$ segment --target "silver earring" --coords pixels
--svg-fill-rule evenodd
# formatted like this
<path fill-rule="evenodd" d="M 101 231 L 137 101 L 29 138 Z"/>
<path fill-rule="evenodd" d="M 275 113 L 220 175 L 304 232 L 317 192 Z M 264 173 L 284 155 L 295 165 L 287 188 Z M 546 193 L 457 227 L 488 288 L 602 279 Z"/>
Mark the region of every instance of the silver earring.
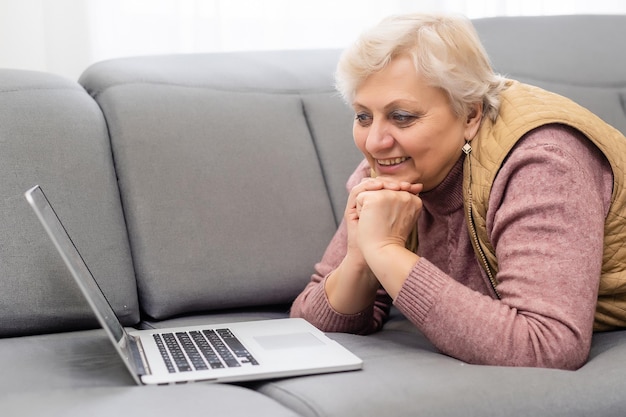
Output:
<path fill-rule="evenodd" d="M 462 147 L 462 151 L 467 155 L 471 154 L 472 148 L 469 141 L 466 141 L 465 145 Z"/>

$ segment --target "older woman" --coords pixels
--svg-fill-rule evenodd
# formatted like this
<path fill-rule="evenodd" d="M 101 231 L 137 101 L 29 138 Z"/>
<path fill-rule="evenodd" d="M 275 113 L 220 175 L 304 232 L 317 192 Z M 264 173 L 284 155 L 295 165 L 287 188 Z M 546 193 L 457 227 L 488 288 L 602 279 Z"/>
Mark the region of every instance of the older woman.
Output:
<path fill-rule="evenodd" d="M 305 318 L 323 330 L 368 334 L 381 328 L 393 303 L 441 352 L 471 363 L 577 369 L 587 360 L 593 331 L 626 326 L 626 248 L 620 243 L 626 237 L 625 174 L 626 137 L 569 99 L 496 75 L 471 23 L 463 17 L 419 14 L 386 18 L 343 53 L 337 72 L 337 87 L 355 111 L 353 139 L 365 157 L 347 183 L 350 192 L 343 220 L 306 288 L 293 303 L 291 315 Z"/>

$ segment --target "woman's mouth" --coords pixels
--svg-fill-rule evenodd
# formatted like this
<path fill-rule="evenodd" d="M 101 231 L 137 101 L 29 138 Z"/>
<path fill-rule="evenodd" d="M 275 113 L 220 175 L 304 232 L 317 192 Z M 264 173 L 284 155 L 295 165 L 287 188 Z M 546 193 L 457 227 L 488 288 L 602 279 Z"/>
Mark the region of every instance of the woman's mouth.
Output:
<path fill-rule="evenodd" d="M 404 162 L 409 159 L 411 159 L 408 157 L 397 157 L 399 158 L 383 159 L 377 159 L 376 161 L 379 165 L 384 166 L 392 166 L 400 164 Z"/>

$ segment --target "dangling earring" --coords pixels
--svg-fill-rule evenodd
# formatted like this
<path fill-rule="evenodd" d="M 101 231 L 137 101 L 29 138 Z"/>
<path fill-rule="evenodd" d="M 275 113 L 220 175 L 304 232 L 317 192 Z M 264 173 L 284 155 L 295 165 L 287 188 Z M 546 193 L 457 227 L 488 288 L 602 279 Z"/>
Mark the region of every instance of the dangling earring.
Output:
<path fill-rule="evenodd" d="M 467 155 L 471 154 L 472 148 L 470 143 L 471 142 L 466 140 L 465 144 L 462 148 L 462 151 Z"/>

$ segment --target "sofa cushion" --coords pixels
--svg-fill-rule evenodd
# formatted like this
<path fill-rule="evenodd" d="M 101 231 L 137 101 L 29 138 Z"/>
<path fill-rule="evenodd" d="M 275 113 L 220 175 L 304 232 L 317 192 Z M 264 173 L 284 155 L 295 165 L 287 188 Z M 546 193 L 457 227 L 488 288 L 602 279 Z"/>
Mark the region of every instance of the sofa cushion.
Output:
<path fill-rule="evenodd" d="M 89 68 L 80 80 L 101 106 L 109 126 L 119 183 L 130 236 L 142 308 L 152 318 L 163 319 L 173 315 L 208 310 L 259 305 L 290 303 L 309 280 L 314 266 L 336 229 L 336 223 L 314 140 L 310 131 L 303 101 L 307 94 L 332 91 L 332 76 L 328 57 L 312 63 L 310 54 L 250 54 L 151 57 L 109 62 Z"/>
<path fill-rule="evenodd" d="M 540 18 L 524 16 L 516 17 L 477 19 L 473 22 L 486 49 L 491 58 L 495 70 L 512 78 L 550 90 L 568 97 L 589 109 L 626 135 L 626 56 L 616 42 L 626 25 L 626 15 L 604 16 L 586 15 L 582 16 L 544 16 Z"/>
<path fill-rule="evenodd" d="M 340 97 L 336 92 L 320 93 L 303 95 L 304 108 L 326 182 L 333 207 L 337 224 L 342 220 L 348 195 L 346 188 L 346 183 L 350 175 L 364 157 L 355 145 L 352 136 L 352 128 L 354 117 L 354 112 Z"/>
<path fill-rule="evenodd" d="M 21 392 L 65 389 L 117 386 L 133 386 L 135 382 L 109 340 L 103 329 L 90 330 L 28 336 L 3 339 L 0 344 L 0 364 L 5 375 L 12 377 L 0 378 L 0 393 L 9 395 Z"/>
<path fill-rule="evenodd" d="M 589 362 L 577 371 L 569 371 L 538 368 L 471 365 L 439 353 L 427 339 L 407 320 L 393 310 L 394 314 L 381 332 L 367 336 L 328 334 L 364 360 L 362 371 L 310 376 L 257 383 L 256 389 L 305 416 L 377 416 L 472 417 L 531 416 L 554 417 L 622 416 L 626 407 L 623 358 L 626 353 L 626 331 L 594 335 Z"/>
<path fill-rule="evenodd" d="M 239 417 L 261 416 L 282 417 L 298 417 L 298 414 L 267 397 L 255 392 L 241 387 L 225 385 L 196 385 L 192 386 L 136 387 L 79 388 L 63 390 L 48 390 L 41 392 L 25 392 L 4 396 L 0 393 L 0 402 L 4 416 L 37 417 L 43 416 L 52 417 L 109 417 L 122 415 L 145 416 L 174 416 L 197 415 Z"/>
<path fill-rule="evenodd" d="M 126 325 L 137 323 L 139 316 L 136 287 L 123 215 L 113 168 L 109 141 L 104 119 L 97 105 L 78 83 L 49 74 L 16 70 L 0 70 L 0 197 L 0 210 L 3 214 L 0 224 L 0 273 L 3 285 L 0 295 L 0 336 L 16 335 L 67 330 L 96 326 L 95 319 L 50 240 L 24 198 L 24 192 L 37 183 L 44 188 L 114 309 Z"/>
<path fill-rule="evenodd" d="M 137 415 L 177 415 L 187 412 L 197 412 L 200 406 L 208 415 L 229 416 L 249 416 L 252 409 L 256 415 L 281 416 L 295 416 L 296 414 L 273 400 L 251 390 L 227 384 L 191 384 L 159 387 L 155 386 L 137 386 L 102 329 L 4 339 L 0 345 L 0 366 L 5 377 L 0 379 L 0 411 L 3 416 L 113 416 L 122 414 Z"/>

